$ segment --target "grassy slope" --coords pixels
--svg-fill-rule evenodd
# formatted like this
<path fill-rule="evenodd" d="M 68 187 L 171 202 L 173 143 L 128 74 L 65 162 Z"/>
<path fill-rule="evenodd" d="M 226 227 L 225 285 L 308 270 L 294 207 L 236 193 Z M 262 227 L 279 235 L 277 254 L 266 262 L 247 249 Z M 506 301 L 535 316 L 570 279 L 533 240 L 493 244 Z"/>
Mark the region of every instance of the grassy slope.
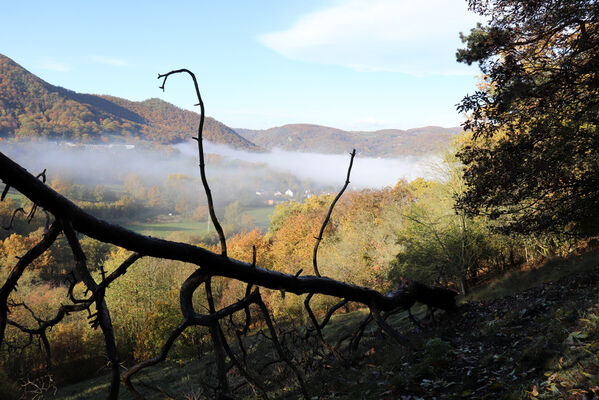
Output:
<path fill-rule="evenodd" d="M 349 369 L 332 358 L 320 359 L 321 368 L 308 374 L 309 386 L 316 398 L 370 399 L 423 398 L 512 398 L 516 399 L 533 398 L 592 398 L 592 393 L 599 394 L 599 293 L 596 289 L 599 282 L 599 251 L 567 260 L 555 259 L 537 269 L 508 275 L 481 289 L 467 302 L 461 306 L 459 315 L 443 315 L 440 324 L 419 329 L 409 322 L 404 313 L 393 316 L 388 320 L 412 340 L 413 350 L 396 345 L 392 340 L 378 338 L 374 329 L 364 338 L 357 358 Z M 198 362 L 171 362 L 150 371 L 141 381 L 168 391 L 171 395 L 142 387 L 150 399 L 185 398 L 185 394 L 197 393 L 197 372 L 211 368 L 211 361 L 208 357 Z M 106 392 L 106 376 L 59 390 L 58 399 L 103 398 Z M 331 322 L 325 333 L 331 343 L 346 332 L 353 331 L 366 312 L 358 311 L 337 317 Z M 279 388 L 272 398 L 298 398 L 297 388 L 292 385 L 285 391 Z M 416 311 L 422 316 L 425 310 L 421 307 Z M 122 399 L 129 399 L 129 393 L 123 393 Z"/>

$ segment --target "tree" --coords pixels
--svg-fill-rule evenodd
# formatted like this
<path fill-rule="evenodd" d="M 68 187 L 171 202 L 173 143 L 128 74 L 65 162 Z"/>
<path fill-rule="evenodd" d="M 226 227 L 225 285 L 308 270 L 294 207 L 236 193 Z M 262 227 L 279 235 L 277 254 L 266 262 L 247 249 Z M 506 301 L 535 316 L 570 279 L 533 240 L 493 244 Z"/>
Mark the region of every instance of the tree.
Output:
<path fill-rule="evenodd" d="M 427 181 L 419 178 L 410 184 L 415 199 L 406 210 L 406 224 L 398 233 L 398 242 L 402 245 L 402 249 L 397 255 L 394 273 L 427 282 L 456 282 L 462 294 L 467 295 L 469 291 L 468 282 L 475 279 L 484 261 L 493 257 L 497 252 L 494 248 L 494 237 L 489 230 L 485 219 L 477 216 L 469 216 L 461 210 L 457 213 L 454 207 L 454 199 L 464 191 L 464 183 L 461 172 L 461 165 L 454 155 L 447 153 L 442 163 L 435 166 L 434 170 L 439 181 Z"/>
<path fill-rule="evenodd" d="M 467 48 L 458 50 L 458 62 L 478 63 L 484 75 L 479 90 L 463 99 L 457 108 L 469 114 L 464 126 L 471 134 L 471 139 L 457 155 L 465 165 L 466 192 L 459 199 L 459 206 L 470 212 L 483 212 L 498 220 L 507 232 L 566 232 L 572 236 L 599 234 L 599 3 L 595 0 L 469 0 L 470 9 L 489 18 L 488 26 L 479 25 L 463 38 Z"/>

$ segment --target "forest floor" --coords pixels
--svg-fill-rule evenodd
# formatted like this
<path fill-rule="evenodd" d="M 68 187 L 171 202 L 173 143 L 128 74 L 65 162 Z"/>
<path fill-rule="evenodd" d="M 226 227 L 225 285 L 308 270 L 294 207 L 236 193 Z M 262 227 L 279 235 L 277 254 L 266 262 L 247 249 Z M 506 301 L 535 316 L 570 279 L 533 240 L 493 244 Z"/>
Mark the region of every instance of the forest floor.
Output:
<path fill-rule="evenodd" d="M 509 274 L 481 288 L 462 304 L 457 313 L 436 313 L 437 323 L 422 320 L 420 328 L 410 321 L 405 312 L 390 317 L 387 321 L 410 340 L 410 347 L 399 346 L 393 339 L 384 337 L 373 325 L 367 332 L 351 361 L 325 355 L 311 364 L 319 367 L 305 370 L 307 385 L 312 399 L 486 399 L 599 399 L 599 257 L 599 251 L 577 257 L 552 260 L 537 268 Z M 173 361 L 151 371 L 138 383 L 150 399 L 205 399 L 197 385 L 197 374 L 211 365 L 206 359 L 205 363 Z M 105 398 L 106 378 L 98 378 L 60 389 L 57 397 L 62 399 Z M 325 330 L 326 340 L 333 344 L 343 335 L 353 331 L 367 312 L 361 310 L 335 317 Z M 288 370 L 277 376 L 287 377 L 287 382 L 275 382 L 271 398 L 295 399 L 302 397 Z M 426 310 L 422 307 L 415 309 L 418 318 L 423 319 Z M 307 355 L 309 351 L 294 347 L 294 351 Z M 123 398 L 128 399 L 129 395 L 123 387 Z M 271 385 L 275 380 L 275 374 L 271 371 Z M 247 398 L 255 397 L 248 392 Z"/>

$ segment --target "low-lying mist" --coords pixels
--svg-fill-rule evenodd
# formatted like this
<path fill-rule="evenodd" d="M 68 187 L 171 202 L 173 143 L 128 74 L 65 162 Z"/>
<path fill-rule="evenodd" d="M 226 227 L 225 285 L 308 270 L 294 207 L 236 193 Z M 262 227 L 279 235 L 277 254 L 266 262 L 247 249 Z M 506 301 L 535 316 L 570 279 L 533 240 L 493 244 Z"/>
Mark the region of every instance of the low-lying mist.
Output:
<path fill-rule="evenodd" d="M 0 142 L 0 150 L 34 174 L 46 169 L 47 183 L 97 217 L 128 226 L 142 233 L 161 236 L 178 231 L 198 233 L 215 240 L 211 235 L 208 210 L 199 175 L 197 143 L 193 142 L 167 146 L 144 142 L 133 144 L 94 145 L 35 141 L 37 142 Z M 211 143 L 205 143 L 206 171 L 215 203 L 215 211 L 224 224 L 225 231 L 231 234 L 257 228 L 264 231 L 268 229 L 274 206 L 289 200 L 301 202 L 309 197 L 323 193 L 336 193 L 345 181 L 350 156 L 293 152 L 278 150 L 266 153 L 250 153 Z M 372 159 L 357 156 L 354 161 L 350 189 L 378 188 L 395 185 L 399 179 L 410 180 L 426 174 L 435 158 Z"/>
<path fill-rule="evenodd" d="M 293 174 L 301 179 L 308 179 L 325 186 L 336 185 L 342 185 L 345 179 L 350 158 L 349 153 L 345 155 L 298 152 L 292 152 L 279 149 L 275 149 L 267 153 L 253 153 L 236 150 L 224 145 L 209 143 L 205 143 L 204 148 L 205 152 L 220 155 L 229 160 L 240 160 L 252 163 L 261 163 L 274 170 L 283 171 Z M 404 179 L 409 181 L 419 177 L 427 177 L 431 175 L 429 171 L 432 164 L 439 161 L 439 157 L 406 157 L 393 159 L 360 157 L 358 149 L 358 155 L 354 161 L 351 177 L 352 188 L 379 188 L 395 185 L 399 180 Z M 197 148 L 196 144 L 182 143 L 175 146 L 182 154 L 197 157 Z"/>
<path fill-rule="evenodd" d="M 197 144 L 193 142 L 158 147 L 142 143 L 127 147 L 121 144 L 107 145 L 76 145 L 68 143 L 42 142 L 16 143 L 0 142 L 0 150 L 34 174 L 46 169 L 50 178 L 55 174 L 65 175 L 78 182 L 90 184 L 117 184 L 130 174 L 136 174 L 149 183 L 163 181 L 171 174 L 181 174 L 193 177 L 198 177 Z M 207 164 L 207 174 L 215 180 L 211 183 L 216 190 L 219 185 L 228 183 L 226 178 L 236 176 L 244 181 L 256 182 L 260 175 L 277 174 L 282 180 L 280 190 L 285 191 L 289 182 L 283 176 L 294 175 L 297 179 L 314 186 L 313 190 L 339 186 L 344 183 L 350 155 L 307 153 L 276 150 L 266 153 L 252 153 L 233 149 L 227 146 L 206 142 L 204 146 L 205 153 L 218 155 L 223 158 L 215 162 L 208 157 Z M 351 187 L 356 189 L 392 186 L 400 179 L 412 180 L 418 177 L 430 176 L 430 165 L 439 160 L 435 157 L 407 157 L 395 159 L 382 159 L 359 157 L 359 151 L 355 160 L 351 178 Z M 263 190 L 263 187 L 254 187 L 250 190 Z"/>

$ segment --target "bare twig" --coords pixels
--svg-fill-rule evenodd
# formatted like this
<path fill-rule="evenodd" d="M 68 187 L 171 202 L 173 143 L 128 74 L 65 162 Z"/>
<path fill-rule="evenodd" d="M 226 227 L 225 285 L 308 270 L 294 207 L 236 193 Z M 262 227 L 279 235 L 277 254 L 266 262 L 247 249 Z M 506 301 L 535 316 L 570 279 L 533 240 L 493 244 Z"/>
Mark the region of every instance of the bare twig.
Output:
<path fill-rule="evenodd" d="M 25 214 L 25 210 L 22 208 L 20 207 L 14 210 L 12 215 L 8 226 L 2 227 L 6 230 L 8 230 L 12 229 L 12 228 L 16 214 L 19 212 L 23 214 Z"/>
<path fill-rule="evenodd" d="M 10 189 L 10 185 L 6 184 L 5 185 L 5 186 L 0 197 L 0 201 L 4 201 Z"/>
<path fill-rule="evenodd" d="M 322 224 L 318 237 L 316 237 L 316 242 L 313 251 L 313 265 L 316 276 L 320 277 L 321 276 L 318 269 L 317 256 L 319 245 L 323 237 L 324 231 L 329 220 L 331 216 L 333 210 L 337 202 L 342 195 L 351 181 L 349 181 L 354 159 L 356 152 L 355 148 L 350 154 L 350 161 L 347 173 L 346 181 L 345 181 L 344 185 L 331 204 L 327 214 Z"/>
<path fill-rule="evenodd" d="M 351 353 L 355 352 L 358 347 L 365 330 L 367 326 L 373 319 L 372 312 L 369 312 L 368 316 L 362 320 L 356 331 L 353 335 L 349 343 L 349 348 Z"/>
<path fill-rule="evenodd" d="M 34 203 L 26 219 L 29 224 L 33 219 L 37 210 L 38 207 L 37 204 Z"/>
<path fill-rule="evenodd" d="M 198 142 L 199 164 L 201 178 L 204 188 L 206 194 L 210 217 L 219 237 L 221 245 L 221 253 L 223 256 L 227 256 L 227 249 L 225 235 L 216 215 L 214 208 L 211 191 L 209 187 L 205 172 L 205 164 L 203 148 L 203 130 L 205 115 L 204 103 L 201 97 L 197 80 L 194 73 L 187 69 L 180 69 L 171 71 L 165 74 L 159 74 L 158 79 L 163 79 L 162 85 L 159 87 L 164 91 L 166 80 L 171 74 L 184 73 L 188 73 L 191 77 L 193 81 L 198 101 L 196 105 L 200 105 L 200 122 L 198 128 L 198 136 L 194 139 Z"/>
<path fill-rule="evenodd" d="M 260 295 L 257 302 L 257 303 L 263 315 L 268 328 L 271 335 L 271 340 L 273 344 L 279 355 L 291 369 L 295 375 L 303 395 L 307 399 L 309 398 L 309 394 L 305 385 L 302 372 L 297 367 L 293 362 L 285 350 L 282 346 L 279 340 L 268 310 Z"/>
<path fill-rule="evenodd" d="M 392 337 L 401 345 L 405 346 L 409 346 L 409 340 L 398 332 L 382 318 L 378 310 L 372 310 L 371 313 L 374 317 L 375 320 L 381 329 Z"/>
<path fill-rule="evenodd" d="M 318 269 L 318 262 L 317 260 L 319 245 L 323 237 L 324 232 L 329 221 L 335 205 L 346 189 L 350 182 L 350 176 L 356 151 L 354 148 L 350 155 L 350 162 L 348 168 L 346 180 L 342 188 L 334 199 L 330 206 L 327 214 L 323 222 L 313 250 L 313 267 L 316 276 L 321 277 L 320 273 Z M 304 301 L 304 305 L 315 331 L 323 344 L 332 351 L 332 353 L 340 357 L 338 353 L 326 342 L 322 333 L 320 324 L 318 322 L 310 306 L 310 302 L 314 294 L 310 292 Z M 301 270 L 296 273 L 295 277 L 297 278 L 303 270 Z M 308 329 L 307 334 L 311 333 Z"/>
<path fill-rule="evenodd" d="M 222 339 L 222 345 L 229 358 L 233 364 L 244 377 L 249 384 L 250 384 L 254 391 L 258 390 L 262 394 L 263 398 L 268 399 L 267 391 L 265 390 L 263 382 L 261 382 L 260 378 L 255 376 L 248 371 L 237 359 L 237 358 L 228 344 L 226 339 L 223 334 Z M 222 330 L 221 333 L 222 336 Z"/>
<path fill-rule="evenodd" d="M 54 242 L 58 236 L 61 230 L 60 224 L 54 223 L 51 227 L 48 233 L 43 236 L 42 240 L 27 252 L 24 256 L 20 258 L 16 265 L 14 266 L 4 284 L 0 289 L 0 345 L 2 344 L 6 325 L 7 312 L 8 312 L 7 304 L 8 298 L 16 286 L 23 273 L 27 267 L 29 265 L 49 248 Z"/>
<path fill-rule="evenodd" d="M 109 390 L 109 399 L 117 399 L 118 397 L 120 382 L 120 361 L 110 314 L 104 298 L 105 288 L 99 288 L 87 268 L 85 255 L 80 245 L 75 232 L 71 224 L 70 220 L 63 219 L 61 222 L 66 237 L 73 254 L 75 261 L 75 268 L 80 278 L 89 290 L 97 296 L 95 302 L 97 313 L 97 323 L 95 324 L 101 328 L 103 334 L 106 347 L 106 352 L 111 364 L 111 382 Z"/>
<path fill-rule="evenodd" d="M 135 388 L 131 381 L 132 377 L 143 369 L 157 364 L 165 360 L 172 346 L 176 340 L 185 330 L 190 324 L 190 320 L 186 319 L 172 331 L 157 357 L 138 363 L 129 369 L 123 376 L 124 383 L 128 390 L 139 400 L 144 400 L 144 397 Z"/>

